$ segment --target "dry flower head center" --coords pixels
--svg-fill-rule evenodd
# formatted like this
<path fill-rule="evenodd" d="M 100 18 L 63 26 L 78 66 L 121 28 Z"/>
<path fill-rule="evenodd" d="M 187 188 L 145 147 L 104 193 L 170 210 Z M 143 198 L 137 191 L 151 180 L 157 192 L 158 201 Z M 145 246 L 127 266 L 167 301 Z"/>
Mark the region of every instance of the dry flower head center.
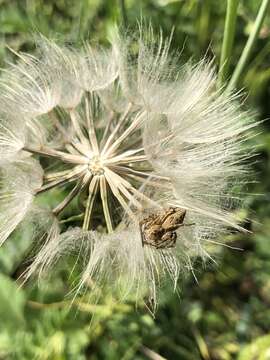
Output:
<path fill-rule="evenodd" d="M 93 176 L 99 175 L 103 175 L 104 173 L 103 162 L 100 156 L 95 156 L 89 161 L 88 168 Z"/>
<path fill-rule="evenodd" d="M 50 157 L 62 162 L 68 168 L 63 171 L 52 173 L 44 173 L 45 184 L 36 192 L 38 193 L 49 190 L 55 186 L 77 182 L 74 187 L 63 201 L 52 211 L 57 217 L 73 199 L 84 189 L 88 187 L 88 197 L 85 210 L 83 225 L 83 229 L 89 229 L 96 193 L 100 193 L 106 225 L 109 232 L 113 231 L 113 224 L 109 201 L 112 196 L 116 199 L 126 214 L 134 221 L 138 222 L 135 213 L 146 207 L 161 207 L 141 190 L 141 186 L 146 183 L 150 186 L 167 188 L 171 185 L 168 179 L 153 172 L 152 166 L 148 161 L 142 144 L 141 127 L 147 115 L 145 110 L 138 111 L 138 107 L 128 102 L 122 112 L 105 109 L 102 99 L 97 92 L 85 92 L 77 107 L 65 109 L 61 108 L 51 110 L 47 115 L 54 126 L 62 134 L 65 146 L 59 149 L 43 146 L 36 148 L 25 146 L 24 149 L 41 156 Z M 100 120 L 106 125 L 98 127 Z"/>

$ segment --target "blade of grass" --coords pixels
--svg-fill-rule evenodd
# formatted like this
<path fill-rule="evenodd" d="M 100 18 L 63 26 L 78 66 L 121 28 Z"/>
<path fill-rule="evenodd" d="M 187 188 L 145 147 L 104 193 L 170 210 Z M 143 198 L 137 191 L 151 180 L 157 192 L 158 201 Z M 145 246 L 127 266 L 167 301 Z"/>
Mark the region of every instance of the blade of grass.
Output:
<path fill-rule="evenodd" d="M 125 0 L 119 0 L 120 9 L 121 17 L 122 24 L 125 30 L 127 27 L 128 22 L 127 19 L 127 14 L 126 9 Z"/>
<path fill-rule="evenodd" d="M 227 90 L 230 91 L 234 89 L 238 84 L 248 60 L 254 45 L 257 39 L 260 30 L 264 20 L 270 1 L 270 0 L 262 0 L 253 28 L 249 36 L 248 40 L 239 60 L 237 65 L 234 71 L 230 81 L 227 87 Z"/>
<path fill-rule="evenodd" d="M 225 23 L 223 40 L 221 54 L 219 70 L 218 79 L 219 86 L 221 86 L 226 79 L 227 78 L 231 55 L 235 34 L 235 28 L 237 15 L 237 11 L 239 0 L 227 0 L 227 6 Z"/>

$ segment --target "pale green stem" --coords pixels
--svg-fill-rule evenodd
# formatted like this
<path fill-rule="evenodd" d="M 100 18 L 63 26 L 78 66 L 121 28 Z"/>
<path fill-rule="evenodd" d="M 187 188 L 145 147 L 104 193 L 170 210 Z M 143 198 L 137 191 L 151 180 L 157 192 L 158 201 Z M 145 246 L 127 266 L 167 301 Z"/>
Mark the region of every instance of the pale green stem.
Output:
<path fill-rule="evenodd" d="M 226 79 L 228 74 L 229 65 L 229 61 L 231 57 L 232 48 L 235 34 L 235 28 L 237 15 L 237 11 L 239 0 L 227 0 L 227 6 L 225 24 L 223 40 L 222 47 L 220 62 L 219 72 L 218 77 L 219 86 L 221 86 Z"/>
<path fill-rule="evenodd" d="M 255 69 L 261 64 L 263 60 L 270 52 L 270 42 L 267 42 L 265 45 L 252 61 L 249 66 L 250 68 L 251 69 Z"/>
<path fill-rule="evenodd" d="M 264 19 L 266 15 L 267 10 L 270 0 L 262 0 L 255 22 L 254 26 L 249 36 L 248 40 L 240 58 L 232 76 L 227 88 L 227 91 L 232 91 L 237 85 L 241 77 L 250 55 L 254 45 L 256 41 Z"/>
<path fill-rule="evenodd" d="M 58 222 L 62 224 L 71 222 L 75 221 L 82 220 L 84 216 L 84 213 L 80 213 L 82 214 L 75 215 L 70 217 L 66 219 L 64 219 Z"/>

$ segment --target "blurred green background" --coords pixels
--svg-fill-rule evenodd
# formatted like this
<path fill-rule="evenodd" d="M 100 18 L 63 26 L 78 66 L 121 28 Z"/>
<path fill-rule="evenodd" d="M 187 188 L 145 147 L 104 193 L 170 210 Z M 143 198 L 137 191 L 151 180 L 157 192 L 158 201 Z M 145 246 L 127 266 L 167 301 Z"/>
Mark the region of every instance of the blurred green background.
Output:
<path fill-rule="evenodd" d="M 209 265 L 202 269 L 199 265 L 196 274 L 199 282 L 198 286 L 192 276 L 179 282 L 179 294 L 173 293 L 165 288 L 161 294 L 159 306 L 154 319 L 144 305 L 131 299 L 125 304 L 117 304 L 110 294 L 104 294 L 99 304 L 92 303 L 86 296 L 71 303 L 65 296 L 72 288 L 72 281 L 69 277 L 68 262 L 45 283 L 39 287 L 33 283 L 18 289 L 18 270 L 22 265 L 29 245 L 29 232 L 18 230 L 12 237 L 0 250 L 0 359 L 34 359 L 71 360 L 96 359 L 115 360 L 144 359 L 225 360 L 232 359 L 245 360 L 270 360 L 270 218 L 270 178 L 270 128 L 267 120 L 261 127 L 260 134 L 252 141 L 257 149 L 254 165 L 257 181 L 248 189 L 253 195 L 246 196 L 246 209 L 242 210 L 243 223 L 254 232 L 249 236 L 237 234 L 230 238 L 233 245 L 243 248 L 242 252 L 223 248 L 217 259 L 218 266 Z M 14 55 L 6 48 L 6 44 L 16 50 L 31 51 L 33 47 L 32 33 L 38 31 L 47 36 L 77 42 L 87 39 L 104 42 L 114 22 L 123 23 L 120 0 L 0 0 L 0 63 L 2 67 Z M 183 50 L 182 59 L 200 59 L 206 52 L 219 62 L 225 17 L 226 1 L 208 0 L 126 0 L 125 4 L 128 26 L 132 29 L 138 19 L 150 20 L 155 28 L 161 27 L 166 35 L 174 28 L 173 46 Z M 239 87 L 246 89 L 246 106 L 254 108 L 263 120 L 270 116 L 270 17 L 269 12 Z M 253 24 L 261 0 L 241 0 L 238 12 L 236 36 L 231 64 L 232 71 L 242 51 Z"/>

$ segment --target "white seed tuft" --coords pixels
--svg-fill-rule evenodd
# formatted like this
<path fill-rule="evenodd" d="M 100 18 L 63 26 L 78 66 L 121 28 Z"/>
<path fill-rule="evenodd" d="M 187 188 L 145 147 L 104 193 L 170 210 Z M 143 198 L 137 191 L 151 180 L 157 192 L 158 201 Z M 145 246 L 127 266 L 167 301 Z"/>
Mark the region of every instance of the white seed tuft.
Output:
<path fill-rule="evenodd" d="M 155 308 L 159 288 L 168 277 L 176 290 L 179 275 L 190 271 L 197 278 L 193 266 L 196 259 L 215 261 L 209 249 L 218 244 L 224 245 L 216 238 L 233 229 L 241 229 L 233 212 L 241 203 L 239 192 L 234 191 L 246 182 L 247 169 L 243 162 L 252 155 L 243 146 L 255 124 L 252 113 L 242 110 L 239 95 L 231 94 L 217 87 L 217 80 L 213 64 L 204 60 L 197 64 L 191 62 L 179 67 L 180 54 L 170 54 L 170 39 L 164 39 L 161 32 L 156 40 L 151 26 L 148 30 L 142 29 L 138 38 L 116 35 L 110 49 L 95 48 L 88 44 L 81 50 L 57 44 L 44 38 L 38 39 L 38 56 L 18 54 L 19 62 L 6 70 L 0 82 L 2 109 L 0 123 L 0 147 L 2 179 L 0 193 L 0 243 L 4 242 L 19 223 L 28 216 L 34 198 L 56 187 L 65 191 L 62 200 L 50 212 L 43 210 L 36 211 L 38 234 L 44 240 L 25 274 L 26 279 L 35 273 L 43 276 L 63 257 L 71 253 L 82 259 L 81 277 L 75 293 L 90 285 L 97 289 L 106 284 L 112 285 L 122 300 L 135 293 L 138 298 L 148 296 Z M 66 219 L 65 210 L 76 199 L 81 212 Z"/>
<path fill-rule="evenodd" d="M 17 226 L 23 219 L 29 210 L 33 201 L 35 193 L 35 189 L 41 187 L 42 181 L 43 171 L 39 164 L 35 159 L 26 159 L 20 160 L 8 165 L 1 169 L 0 198 L 0 244 L 1 246 L 4 242 Z"/>

